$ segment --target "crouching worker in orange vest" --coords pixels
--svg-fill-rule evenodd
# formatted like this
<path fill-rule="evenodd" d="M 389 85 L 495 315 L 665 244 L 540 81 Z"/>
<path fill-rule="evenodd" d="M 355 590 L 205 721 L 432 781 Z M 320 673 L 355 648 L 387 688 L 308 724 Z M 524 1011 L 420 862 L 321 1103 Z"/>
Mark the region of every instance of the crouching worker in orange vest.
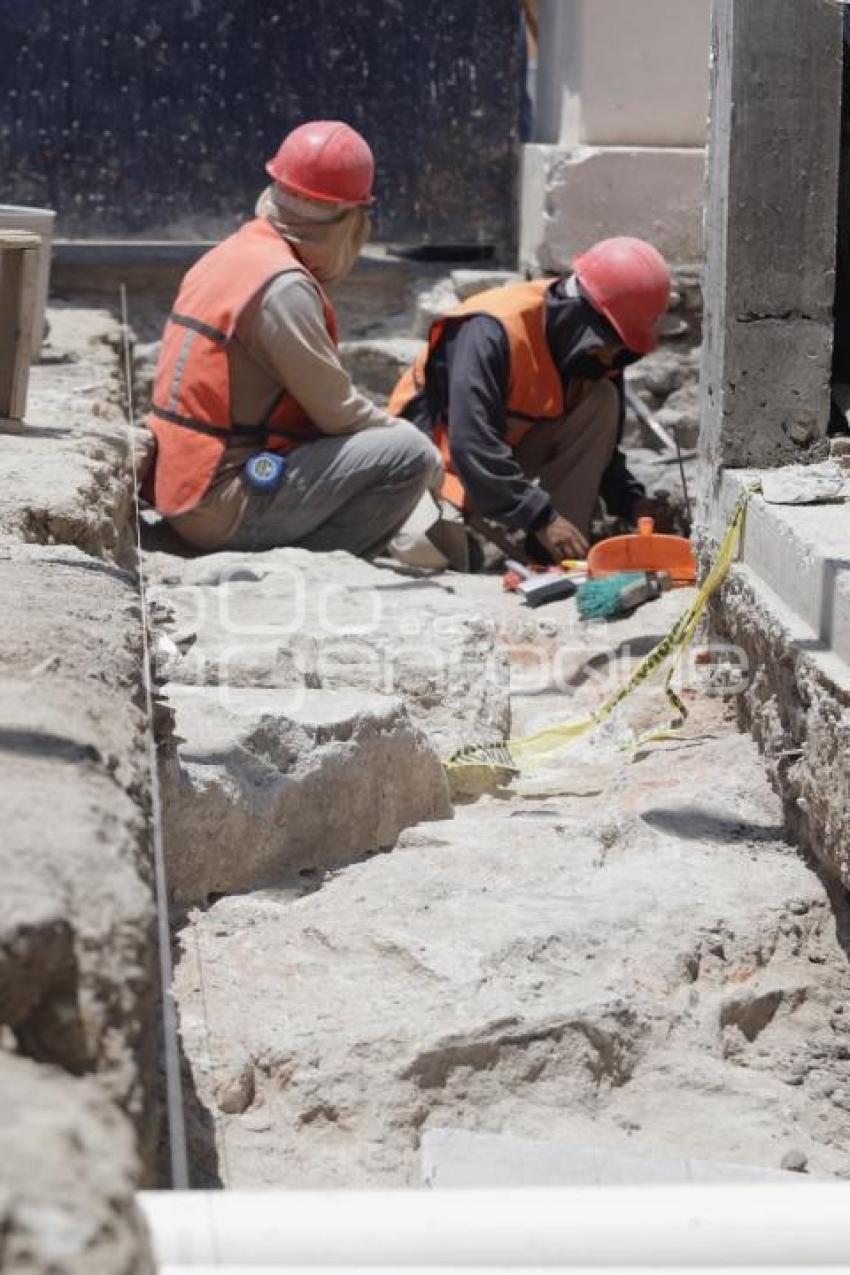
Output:
<path fill-rule="evenodd" d="M 620 444 L 624 414 L 623 369 L 657 347 L 659 320 L 669 304 L 670 276 L 665 260 L 648 242 L 625 237 L 603 240 L 575 259 L 569 277 L 512 284 L 474 296 L 431 325 L 426 347 L 395 388 L 387 409 L 416 423 L 441 449 L 446 469 L 442 498 L 457 507 L 525 536 L 525 551 L 538 562 L 584 557 L 594 507 L 600 494 L 609 513 L 632 521 L 647 508 L 645 489 L 629 473 Z M 470 537 L 446 534 L 459 526 L 443 520 L 430 529 L 427 536 L 457 568 L 470 568 Z"/>
<path fill-rule="evenodd" d="M 157 509 L 186 542 L 198 548 L 260 550 L 285 545 L 370 555 L 382 550 L 441 472 L 435 446 L 408 421 L 396 420 L 355 389 L 337 354 L 337 321 L 325 288 L 347 276 L 368 236 L 374 165 L 367 142 L 343 122 L 314 120 L 290 132 L 266 168 L 273 182 L 258 199 L 256 217 L 201 258 L 185 277 L 166 325 L 155 379 L 149 427 L 156 439 L 156 459 L 147 491 Z"/>

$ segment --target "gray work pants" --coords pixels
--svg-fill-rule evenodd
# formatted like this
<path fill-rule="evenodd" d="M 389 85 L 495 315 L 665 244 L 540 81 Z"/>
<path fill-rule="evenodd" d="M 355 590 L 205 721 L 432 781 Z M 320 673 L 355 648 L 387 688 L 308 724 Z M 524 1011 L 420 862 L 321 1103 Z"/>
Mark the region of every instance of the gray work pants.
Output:
<path fill-rule="evenodd" d="M 283 546 L 294 546 L 321 552 L 344 550 L 361 557 L 377 554 L 398 531 L 435 478 L 440 466 L 437 450 L 414 425 L 400 420 L 389 426 L 372 427 L 351 435 L 323 437 L 288 452 L 286 472 L 278 488 L 269 494 L 251 490 L 247 511 L 236 533 L 221 548 L 228 550 L 260 551 Z"/>

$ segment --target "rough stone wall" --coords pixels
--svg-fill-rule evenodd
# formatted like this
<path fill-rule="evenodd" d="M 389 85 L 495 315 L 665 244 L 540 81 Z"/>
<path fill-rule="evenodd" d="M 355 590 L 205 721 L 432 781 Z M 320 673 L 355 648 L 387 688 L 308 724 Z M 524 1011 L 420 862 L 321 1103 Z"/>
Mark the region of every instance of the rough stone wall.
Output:
<path fill-rule="evenodd" d="M 815 655 L 793 639 L 776 605 L 767 600 L 753 577 L 745 568 L 733 571 L 714 610 L 713 623 L 722 636 L 744 650 L 752 673 L 745 688 L 735 699 L 740 727 L 751 731 L 762 751 L 770 780 L 781 797 L 789 833 L 847 888 L 850 882 L 850 693 L 830 677 Z"/>
<path fill-rule="evenodd" d="M 4 1167 L 0 1180 L 0 1269 L 7 1275 L 150 1275 L 154 1269 L 142 1216 L 129 1205 L 135 1184 L 133 1139 L 128 1125 L 95 1082 L 23 1059 L 4 1055 L 0 1069 L 0 1156 Z"/>
<path fill-rule="evenodd" d="M 0 484 L 0 750 L 3 766 L 0 853 L 0 1166 L 0 1268 L 5 1272 L 119 1272 L 135 1275 L 152 1269 L 147 1243 L 131 1194 L 140 1181 L 153 1179 L 158 1131 L 155 1052 L 157 1045 L 153 916 L 147 829 L 149 790 L 144 748 L 138 591 L 134 577 L 120 565 L 129 554 L 127 439 L 117 402 L 116 324 L 108 315 L 69 309 L 51 314 L 52 330 L 43 365 L 34 368 L 28 422 L 23 434 L 0 436 L 4 475 Z"/>

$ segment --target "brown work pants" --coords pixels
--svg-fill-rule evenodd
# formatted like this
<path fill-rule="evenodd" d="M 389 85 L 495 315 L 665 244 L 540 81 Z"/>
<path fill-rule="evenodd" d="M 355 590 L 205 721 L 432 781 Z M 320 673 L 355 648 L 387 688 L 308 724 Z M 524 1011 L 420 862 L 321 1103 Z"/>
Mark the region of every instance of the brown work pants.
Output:
<path fill-rule="evenodd" d="M 527 477 L 538 480 L 549 496 L 555 509 L 587 536 L 602 477 L 616 448 L 619 416 L 619 394 L 611 382 L 604 380 L 592 384 L 585 392 L 577 405 L 556 421 L 541 422 L 532 427 L 515 449 L 517 460 Z"/>
<path fill-rule="evenodd" d="M 558 420 L 535 423 L 515 449 L 516 457 L 525 475 L 538 482 L 548 494 L 555 509 L 587 537 L 602 478 L 617 444 L 619 416 L 619 394 L 610 381 L 600 381 L 589 386 L 576 404 Z M 392 551 L 409 565 L 434 566 L 443 563 L 461 571 L 468 570 L 470 561 L 469 528 L 455 511 L 443 502 L 443 517 L 427 532 L 427 543 L 406 545 L 403 553 L 398 542 Z M 438 552 L 437 560 L 432 556 L 435 548 Z"/>

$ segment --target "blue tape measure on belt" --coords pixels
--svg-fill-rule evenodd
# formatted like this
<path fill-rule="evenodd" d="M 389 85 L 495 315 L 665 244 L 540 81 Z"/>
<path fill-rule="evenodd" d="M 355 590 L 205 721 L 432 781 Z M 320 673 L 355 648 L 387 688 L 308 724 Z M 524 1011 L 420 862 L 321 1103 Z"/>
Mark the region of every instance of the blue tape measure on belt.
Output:
<path fill-rule="evenodd" d="M 252 456 L 245 465 L 244 470 L 246 479 L 253 488 L 260 491 L 272 491 L 278 487 L 287 467 L 286 457 L 278 453 L 265 451 Z"/>

